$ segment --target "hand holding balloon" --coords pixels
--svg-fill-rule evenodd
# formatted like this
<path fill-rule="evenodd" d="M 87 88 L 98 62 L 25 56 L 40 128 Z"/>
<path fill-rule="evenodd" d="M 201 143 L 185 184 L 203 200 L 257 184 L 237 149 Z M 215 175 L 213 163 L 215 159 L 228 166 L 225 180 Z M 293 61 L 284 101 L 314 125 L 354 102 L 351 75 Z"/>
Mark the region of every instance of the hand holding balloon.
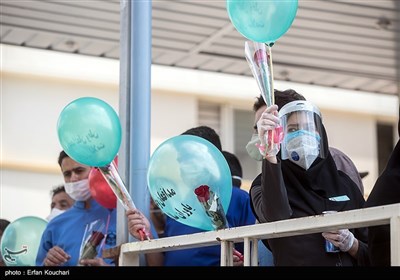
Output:
<path fill-rule="evenodd" d="M 122 131 L 118 116 L 111 106 L 105 102 L 99 99 L 91 97 L 84 97 L 75 100 L 70 103 L 64 108 L 59 117 L 57 127 L 59 140 L 64 150 L 71 158 L 80 163 L 90 166 L 98 167 L 111 188 L 117 197 L 123 205 L 125 209 L 134 209 L 136 208 L 125 186 L 112 161 L 117 155 L 121 142 Z"/>
<path fill-rule="evenodd" d="M 268 107 L 274 104 L 274 91 L 273 80 L 272 57 L 271 48 L 265 44 L 249 41 L 245 41 L 245 55 L 253 75 L 256 80 L 263 98 L 267 106 Z M 263 143 L 266 144 L 258 146 L 263 156 L 272 156 L 277 154 L 280 149 L 280 143 L 282 139 L 282 127 L 278 126 L 275 130 L 269 130 L 266 134 Z"/>
<path fill-rule="evenodd" d="M 134 209 L 136 208 L 134 203 L 129 193 L 126 188 L 124 183 L 121 178 L 113 162 L 112 164 L 102 167 L 99 168 L 99 169 L 105 180 L 108 182 L 109 186 L 123 206 L 125 210 Z"/>
<path fill-rule="evenodd" d="M 126 211 L 136 209 L 136 207 L 119 174 L 113 162 L 106 166 L 98 168 L 99 169 L 104 178 L 108 183 L 110 187 Z M 145 228 L 138 230 L 142 240 L 144 237 L 148 240 L 150 240 L 149 234 L 148 234 Z"/>
<path fill-rule="evenodd" d="M 136 209 L 131 209 L 126 211 L 126 214 L 128 222 L 128 227 L 129 233 L 139 240 L 144 240 L 145 236 L 149 241 L 150 236 L 144 234 L 146 233 L 150 233 L 150 223 L 148 219 L 139 211 Z"/>

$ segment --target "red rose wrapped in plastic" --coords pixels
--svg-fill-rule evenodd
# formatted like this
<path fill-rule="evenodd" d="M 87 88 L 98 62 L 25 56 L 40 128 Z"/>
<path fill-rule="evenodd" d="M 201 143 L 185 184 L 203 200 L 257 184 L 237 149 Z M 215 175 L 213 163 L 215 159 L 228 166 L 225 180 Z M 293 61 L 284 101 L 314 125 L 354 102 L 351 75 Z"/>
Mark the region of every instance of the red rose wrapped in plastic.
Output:
<path fill-rule="evenodd" d="M 102 232 L 94 231 L 93 231 L 89 239 L 84 246 L 80 259 L 93 259 L 98 255 L 97 246 L 100 245 L 100 244 L 104 237 L 104 235 Z"/>
<path fill-rule="evenodd" d="M 196 194 L 199 201 L 203 203 L 208 201 L 210 197 L 210 195 L 209 186 L 205 185 L 202 185 L 195 189 L 195 194 Z"/>
<path fill-rule="evenodd" d="M 86 225 L 86 227 L 81 245 L 80 254 L 80 259 L 95 259 L 101 249 L 102 245 L 100 245 L 104 239 L 106 230 L 105 228 L 105 224 L 103 220 L 99 219 L 92 222 Z"/>
<path fill-rule="evenodd" d="M 214 192 L 210 191 L 210 187 L 206 185 L 201 185 L 194 190 L 198 200 L 201 204 L 206 213 L 211 219 L 213 226 L 216 230 L 227 228 L 227 222 L 225 213 L 219 198 Z"/>

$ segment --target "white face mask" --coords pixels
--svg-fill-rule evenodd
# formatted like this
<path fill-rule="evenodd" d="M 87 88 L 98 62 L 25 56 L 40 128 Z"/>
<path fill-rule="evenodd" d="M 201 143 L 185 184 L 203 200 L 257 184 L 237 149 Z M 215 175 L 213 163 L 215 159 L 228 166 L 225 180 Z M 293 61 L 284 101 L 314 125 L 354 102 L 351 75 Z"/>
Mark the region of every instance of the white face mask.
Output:
<path fill-rule="evenodd" d="M 70 197 L 76 201 L 85 201 L 91 197 L 91 195 L 89 185 L 89 181 L 88 179 L 84 179 L 76 182 L 65 183 L 65 188 L 66 192 Z"/>
<path fill-rule="evenodd" d="M 251 139 L 246 146 L 246 149 L 250 157 L 257 161 L 262 161 L 263 157 L 259 150 L 259 148 L 255 145 L 257 144 L 261 144 L 261 142 L 258 136 L 258 134 L 254 133 Z"/>
<path fill-rule="evenodd" d="M 65 212 L 67 210 L 61 210 L 57 208 L 54 207 L 51 211 L 49 215 L 47 216 L 46 220 L 49 221 L 53 219 L 57 216 Z"/>
<path fill-rule="evenodd" d="M 317 135 L 313 136 L 309 134 L 304 134 L 295 137 L 289 140 L 288 141 L 286 147 L 289 156 L 289 160 L 308 171 L 308 169 L 319 155 L 319 136 Z"/>

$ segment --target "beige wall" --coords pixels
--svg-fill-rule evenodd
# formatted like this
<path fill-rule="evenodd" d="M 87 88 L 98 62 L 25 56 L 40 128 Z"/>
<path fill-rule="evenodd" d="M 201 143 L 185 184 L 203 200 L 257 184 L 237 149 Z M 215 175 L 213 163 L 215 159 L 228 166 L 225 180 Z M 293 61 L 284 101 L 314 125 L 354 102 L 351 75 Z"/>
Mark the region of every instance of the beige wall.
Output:
<path fill-rule="evenodd" d="M 106 101 L 118 112 L 118 62 L 105 59 L 33 50 L 15 47 L 6 47 L 0 44 L 2 57 L 1 80 L 1 162 L 0 217 L 13 220 L 22 216 L 32 215 L 45 218 L 49 212 L 50 194 L 51 187 L 63 181 L 56 162 L 58 154 L 61 149 L 57 136 L 57 120 L 62 109 L 70 102 L 82 96 L 93 96 Z M 153 66 L 152 75 L 151 149 L 152 151 L 163 141 L 197 124 L 197 103 L 199 99 L 222 103 L 225 116 L 231 116 L 227 111 L 237 108 L 250 110 L 255 96 L 259 95 L 254 79 L 247 77 L 240 77 Z M 324 89 L 328 94 L 324 97 L 320 88 L 313 93 L 314 87 L 276 81 L 276 88 L 282 89 L 293 88 L 306 95 L 308 99 L 320 106 L 330 136 L 330 145 L 339 148 L 351 157 L 360 171 L 369 171 L 370 175 L 365 180 L 366 190 L 372 188 L 377 176 L 375 121 L 383 119 L 394 124 L 397 122 L 398 98 L 388 97 L 367 96 L 351 107 L 334 96 L 342 94 L 338 89 Z M 232 131 L 232 123 L 225 117 L 221 128 L 223 144 L 229 146 L 226 139 L 230 139 Z M 346 96 L 352 96 L 352 93 L 346 92 Z"/>
<path fill-rule="evenodd" d="M 378 169 L 376 143 L 376 121 L 373 116 L 329 111 L 323 111 L 324 123 L 329 134 L 329 145 L 338 148 L 346 154 L 352 159 L 359 171 L 368 171 L 369 175 L 363 179 L 365 189 L 365 193 L 369 193 L 377 177 Z"/>
<path fill-rule="evenodd" d="M 66 80 L 34 76 L 22 75 L 11 73 L 2 73 L 2 126 L 3 130 L 2 139 L 3 148 L 2 155 L 5 162 L 15 162 L 26 164 L 31 164 L 46 167 L 54 167 L 58 153 L 62 149 L 57 138 L 57 122 L 59 114 L 66 105 L 77 98 L 84 96 L 94 96 L 102 99 L 118 110 L 118 88 L 116 85 L 110 86 Z"/>
<path fill-rule="evenodd" d="M 151 109 L 151 151 L 153 151 L 164 141 L 169 138 L 180 134 L 190 128 L 197 125 L 197 98 L 194 96 L 184 96 L 175 94 L 161 93 L 156 93 L 152 92 Z"/>

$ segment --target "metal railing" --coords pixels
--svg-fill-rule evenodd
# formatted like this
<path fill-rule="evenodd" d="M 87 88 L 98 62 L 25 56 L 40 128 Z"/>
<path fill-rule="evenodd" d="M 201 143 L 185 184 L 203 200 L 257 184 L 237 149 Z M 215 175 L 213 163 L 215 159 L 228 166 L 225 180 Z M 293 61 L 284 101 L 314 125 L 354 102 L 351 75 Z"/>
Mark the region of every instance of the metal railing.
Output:
<path fill-rule="evenodd" d="M 315 233 L 346 228 L 355 228 L 390 224 L 391 260 L 391 266 L 400 266 L 400 203 L 390 205 L 361 209 L 346 211 L 328 215 L 319 215 L 260 224 L 192 234 L 122 244 L 119 249 L 119 257 L 118 262 L 120 266 L 139 266 L 139 254 L 177 250 L 221 244 L 221 266 L 231 266 L 233 263 L 233 244 L 237 242 L 244 242 L 244 266 L 258 266 L 258 256 L 257 243 L 259 239 L 267 239 L 292 236 Z"/>

